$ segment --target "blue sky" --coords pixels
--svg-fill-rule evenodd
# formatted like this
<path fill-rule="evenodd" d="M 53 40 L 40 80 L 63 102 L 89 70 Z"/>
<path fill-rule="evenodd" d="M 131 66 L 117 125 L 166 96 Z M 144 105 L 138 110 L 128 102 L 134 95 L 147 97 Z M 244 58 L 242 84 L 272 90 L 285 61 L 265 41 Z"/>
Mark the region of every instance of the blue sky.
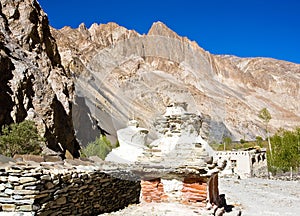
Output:
<path fill-rule="evenodd" d="M 66 25 L 75 28 L 83 21 L 88 28 L 92 23 L 100 23 L 115 22 L 129 29 L 133 29 L 140 33 L 146 33 L 154 21 L 162 21 L 169 27 L 180 35 L 195 41 L 204 49 L 214 54 L 230 54 L 242 57 L 269 57 L 293 62 L 300 63 L 300 1 L 296 0 L 186 0 L 150 0 L 146 1 L 140 0 L 71 0 L 38 0 L 44 10 L 48 15 L 51 25 L 56 28 L 61 28 Z"/>

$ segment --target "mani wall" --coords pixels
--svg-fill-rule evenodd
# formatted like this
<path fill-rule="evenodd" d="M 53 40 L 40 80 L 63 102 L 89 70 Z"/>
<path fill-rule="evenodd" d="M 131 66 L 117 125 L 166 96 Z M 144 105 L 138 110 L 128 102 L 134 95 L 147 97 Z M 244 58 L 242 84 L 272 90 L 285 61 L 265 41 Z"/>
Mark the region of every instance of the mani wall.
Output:
<path fill-rule="evenodd" d="M 9 212 L 31 212 L 35 215 L 95 215 L 106 212 L 111 212 L 139 202 L 140 190 L 140 182 L 130 173 L 124 172 L 117 175 L 110 174 L 110 168 L 104 168 L 101 164 L 95 165 L 83 164 L 83 161 L 76 160 L 70 161 L 34 163 L 36 162 L 21 162 L 0 164 L 0 211 Z"/>

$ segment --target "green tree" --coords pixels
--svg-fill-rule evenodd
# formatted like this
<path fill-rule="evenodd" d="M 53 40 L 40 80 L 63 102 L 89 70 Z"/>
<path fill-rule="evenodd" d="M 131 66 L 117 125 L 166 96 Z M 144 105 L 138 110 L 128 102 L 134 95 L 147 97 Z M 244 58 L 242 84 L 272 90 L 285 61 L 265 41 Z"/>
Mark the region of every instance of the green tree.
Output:
<path fill-rule="evenodd" d="M 40 154 L 42 150 L 41 145 L 45 140 L 39 136 L 37 129 L 33 121 L 26 120 L 20 123 L 14 123 L 8 126 L 2 127 L 2 134 L 0 137 L 0 154 L 10 157 L 12 157 L 16 154 Z"/>
<path fill-rule="evenodd" d="M 232 139 L 229 137 L 224 137 L 223 140 L 224 148 L 224 152 L 226 150 L 226 146 L 229 147 L 232 143 Z"/>
<path fill-rule="evenodd" d="M 262 147 L 263 145 L 263 138 L 260 136 L 256 136 L 256 142 L 258 146 Z"/>
<path fill-rule="evenodd" d="M 82 154 L 87 157 L 92 156 L 97 156 L 104 160 L 108 153 L 112 150 L 112 146 L 110 142 L 107 138 L 106 136 L 102 135 L 98 136 L 95 141 L 89 143 L 86 147 L 81 150 Z"/>
<path fill-rule="evenodd" d="M 244 139 L 240 139 L 240 143 L 243 144 L 247 143 L 246 142 Z"/>
<path fill-rule="evenodd" d="M 269 131 L 268 126 L 269 122 L 271 119 L 272 118 L 270 113 L 267 108 L 262 108 L 264 109 L 260 110 L 258 117 L 262 120 L 263 120 L 263 121 L 265 125 L 265 129 L 267 133 L 268 144 L 271 158 L 272 156 L 272 148 L 270 140 Z"/>
<path fill-rule="evenodd" d="M 269 167 L 274 171 L 281 170 L 285 172 L 289 170 L 291 168 L 295 170 L 296 169 L 300 166 L 300 128 L 297 128 L 297 129 L 293 131 L 279 130 L 275 135 L 271 137 L 272 144 L 274 149 L 273 156 L 269 161 Z"/>

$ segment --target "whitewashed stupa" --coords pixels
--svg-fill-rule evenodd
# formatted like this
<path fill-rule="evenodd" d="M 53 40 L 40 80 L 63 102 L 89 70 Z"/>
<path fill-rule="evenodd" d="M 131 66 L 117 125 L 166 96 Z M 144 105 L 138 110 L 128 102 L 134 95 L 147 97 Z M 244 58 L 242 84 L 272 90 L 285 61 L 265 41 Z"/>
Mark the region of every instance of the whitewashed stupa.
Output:
<path fill-rule="evenodd" d="M 107 161 L 111 161 L 119 163 L 126 163 L 130 164 L 135 162 L 139 156 L 143 153 L 147 139 L 148 131 L 147 129 L 139 127 L 138 123 L 136 120 L 132 120 L 128 122 L 128 126 L 125 128 L 121 129 L 117 131 L 117 135 L 120 146 L 118 148 L 114 149 L 109 153 L 105 159 Z"/>

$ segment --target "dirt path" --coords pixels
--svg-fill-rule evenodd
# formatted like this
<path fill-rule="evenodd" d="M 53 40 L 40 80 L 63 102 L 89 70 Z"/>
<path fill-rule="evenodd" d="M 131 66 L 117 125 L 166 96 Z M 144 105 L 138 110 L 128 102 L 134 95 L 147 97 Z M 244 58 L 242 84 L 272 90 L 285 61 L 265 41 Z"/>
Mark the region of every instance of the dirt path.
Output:
<path fill-rule="evenodd" d="M 208 214 L 203 214 L 198 210 L 200 209 L 190 207 L 185 205 L 182 205 L 178 203 L 146 203 L 144 204 L 132 205 L 124 209 L 117 212 L 102 214 L 100 215 L 103 216 L 155 216 L 196 216 L 203 215 L 208 216 Z"/>
<path fill-rule="evenodd" d="M 256 216 L 260 215 L 269 216 L 280 216 L 284 215 L 295 216 L 300 216 L 300 181 L 289 181 L 273 180 L 252 178 L 240 180 L 227 178 L 220 178 L 219 182 L 219 186 L 220 194 L 224 193 L 226 196 L 227 204 L 231 204 L 239 206 L 242 210 L 242 216 Z"/>

